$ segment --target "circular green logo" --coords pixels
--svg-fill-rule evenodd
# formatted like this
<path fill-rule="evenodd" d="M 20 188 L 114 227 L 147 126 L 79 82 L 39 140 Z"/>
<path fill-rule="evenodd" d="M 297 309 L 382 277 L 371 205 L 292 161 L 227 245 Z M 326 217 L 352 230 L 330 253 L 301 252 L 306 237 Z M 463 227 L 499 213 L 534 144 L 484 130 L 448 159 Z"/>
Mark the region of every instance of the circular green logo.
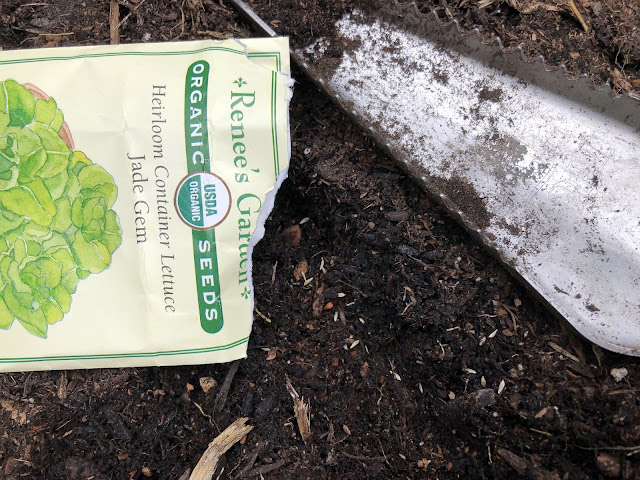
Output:
<path fill-rule="evenodd" d="M 213 173 L 201 171 L 190 174 L 183 179 L 177 187 L 174 201 L 176 210 L 183 222 L 193 229 L 204 230 L 214 228 L 224 220 L 230 211 L 231 203 L 231 195 L 228 187 L 222 179 Z"/>

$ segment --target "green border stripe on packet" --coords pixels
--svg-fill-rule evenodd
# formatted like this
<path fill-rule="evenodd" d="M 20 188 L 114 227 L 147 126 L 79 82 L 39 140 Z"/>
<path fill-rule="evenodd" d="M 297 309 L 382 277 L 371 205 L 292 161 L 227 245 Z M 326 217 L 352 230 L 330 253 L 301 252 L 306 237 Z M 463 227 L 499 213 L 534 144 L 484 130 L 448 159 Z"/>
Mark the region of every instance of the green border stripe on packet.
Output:
<path fill-rule="evenodd" d="M 249 337 L 245 337 L 232 343 L 220 346 L 208 347 L 194 349 L 176 350 L 151 352 L 131 353 L 83 355 L 60 356 L 40 357 L 8 358 L 0 358 L 0 363 L 26 363 L 31 362 L 54 361 L 85 360 L 95 360 L 117 358 L 138 358 L 167 356 L 196 354 L 211 353 L 212 352 L 226 350 L 236 347 L 248 342 Z"/>
<path fill-rule="evenodd" d="M 272 136 L 272 145 L 274 157 L 274 161 L 275 177 L 277 178 L 279 174 L 280 170 L 279 159 L 279 154 L 276 123 L 277 113 L 277 104 L 276 100 L 277 96 L 277 73 L 272 71 L 271 99 L 271 114 Z"/>
<path fill-rule="evenodd" d="M 62 57 L 43 57 L 24 59 L 4 60 L 0 61 L 0 65 L 53 61 L 59 61 L 92 58 L 128 56 L 165 56 L 188 55 L 202 53 L 210 51 L 219 51 L 241 55 L 246 53 L 242 50 L 238 50 L 225 47 L 207 47 L 201 49 L 181 51 L 171 52 L 138 52 L 134 51 L 130 52 L 111 52 L 77 55 Z M 249 53 L 250 57 L 255 55 Z"/>

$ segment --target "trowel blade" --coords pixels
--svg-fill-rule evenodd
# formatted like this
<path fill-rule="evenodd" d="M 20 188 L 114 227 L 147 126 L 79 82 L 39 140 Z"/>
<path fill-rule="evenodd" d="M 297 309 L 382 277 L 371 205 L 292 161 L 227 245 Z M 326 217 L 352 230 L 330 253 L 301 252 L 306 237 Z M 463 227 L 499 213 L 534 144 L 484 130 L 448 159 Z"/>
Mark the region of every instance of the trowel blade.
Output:
<path fill-rule="evenodd" d="M 488 247 L 550 306 L 589 340 L 612 351 L 640 356 L 640 105 L 630 97 L 615 99 L 605 90 L 593 90 L 585 80 L 566 80 L 563 71 L 547 72 L 541 62 L 527 63 L 517 54 L 503 54 L 499 45 L 485 45 L 474 35 L 461 36 L 456 24 L 442 25 L 434 15 L 365 13 L 355 10 L 337 22 L 335 38 L 320 39 L 297 53 L 307 71 L 348 111 L 431 193 Z M 339 60 L 331 55 L 332 42 L 347 46 Z"/>

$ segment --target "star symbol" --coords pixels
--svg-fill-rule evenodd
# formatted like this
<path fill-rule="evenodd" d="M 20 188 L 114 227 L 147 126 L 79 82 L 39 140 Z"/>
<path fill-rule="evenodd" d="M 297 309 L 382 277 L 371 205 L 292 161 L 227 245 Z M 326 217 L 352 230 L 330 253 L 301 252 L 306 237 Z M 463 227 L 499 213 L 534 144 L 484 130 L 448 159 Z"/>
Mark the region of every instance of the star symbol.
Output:
<path fill-rule="evenodd" d="M 240 77 L 232 83 L 236 84 L 240 89 L 244 84 L 245 86 L 247 83 L 242 77 Z"/>
<path fill-rule="evenodd" d="M 241 294 L 242 297 L 246 299 L 248 299 L 250 295 L 251 292 L 245 285 L 244 290 Z"/>

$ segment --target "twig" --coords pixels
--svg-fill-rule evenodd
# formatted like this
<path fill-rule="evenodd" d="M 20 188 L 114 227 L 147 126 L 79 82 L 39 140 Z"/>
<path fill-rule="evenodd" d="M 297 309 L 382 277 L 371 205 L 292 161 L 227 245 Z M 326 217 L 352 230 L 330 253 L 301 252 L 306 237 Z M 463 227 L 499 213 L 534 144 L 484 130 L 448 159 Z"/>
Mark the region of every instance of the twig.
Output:
<path fill-rule="evenodd" d="M 555 343 L 553 342 L 548 342 L 548 344 L 552 349 L 577 363 L 580 363 L 580 361 L 577 357 Z"/>
<path fill-rule="evenodd" d="M 135 13 L 136 13 L 139 8 L 146 2 L 146 0 L 142 0 L 118 23 L 118 29 L 125 22 Z"/>
<path fill-rule="evenodd" d="M 424 262 L 421 260 L 410 255 L 406 255 L 410 258 L 416 262 L 420 265 L 425 269 L 432 269 L 437 268 L 433 265 L 429 265 Z"/>
<path fill-rule="evenodd" d="M 560 477 L 554 472 L 550 472 L 539 465 L 539 464 L 532 460 L 528 460 L 502 448 L 497 448 L 496 450 L 497 454 L 519 474 L 520 478 L 525 477 L 525 476 L 531 480 L 560 480 Z"/>
<path fill-rule="evenodd" d="M 254 306 L 254 310 L 258 315 L 259 316 L 268 323 L 272 323 L 272 320 L 268 317 L 262 313 L 255 307 Z"/>
<path fill-rule="evenodd" d="M 116 45 L 120 44 L 120 35 L 119 28 L 120 24 L 119 11 L 119 5 L 117 0 L 110 0 L 110 38 L 110 42 L 112 45 Z"/>
<path fill-rule="evenodd" d="M 207 418 L 208 422 L 212 425 L 214 425 L 212 417 L 210 415 L 206 414 L 202 408 L 197 402 L 193 401 L 192 402 L 197 408 L 203 416 Z"/>
<path fill-rule="evenodd" d="M 258 456 L 266 444 L 267 443 L 263 441 L 258 442 L 254 451 L 251 455 L 245 467 L 237 474 L 236 479 L 245 478 L 248 473 L 256 462 Z"/>
<path fill-rule="evenodd" d="M 68 36 L 73 35 L 76 33 L 74 32 L 62 32 L 56 33 L 40 31 L 33 29 L 23 28 L 12 26 L 11 28 L 15 30 L 22 31 L 42 36 Z"/>
<path fill-rule="evenodd" d="M 335 279 L 340 283 L 341 283 L 350 287 L 359 293 L 365 298 L 368 298 L 368 295 L 363 292 L 363 291 L 351 284 L 339 278 Z"/>
<path fill-rule="evenodd" d="M 226 376 L 222 386 L 216 397 L 214 404 L 214 411 L 219 412 L 224 408 L 233 378 L 237 371 L 239 366 L 240 360 L 237 360 L 232 363 Z"/>
<path fill-rule="evenodd" d="M 277 469 L 285 465 L 286 461 L 282 459 L 272 464 L 259 467 L 250 471 L 245 475 L 248 477 L 261 476 L 267 473 Z"/>
<path fill-rule="evenodd" d="M 581 25 L 585 32 L 588 32 L 589 28 L 585 22 L 583 17 L 577 8 L 575 4 L 574 0 L 568 0 L 568 5 L 573 14 Z"/>
<path fill-rule="evenodd" d="M 370 457 L 362 455 L 355 455 L 349 454 L 345 452 L 342 452 L 341 455 L 347 458 L 359 461 L 372 461 L 370 462 L 384 461 L 386 460 L 386 456 L 382 456 Z"/>
<path fill-rule="evenodd" d="M 239 418 L 228 427 L 211 442 L 191 474 L 188 480 L 211 480 L 215 472 L 219 460 L 222 455 L 251 431 L 253 427 L 245 424 L 248 418 Z"/>
<path fill-rule="evenodd" d="M 609 446 L 589 447 L 585 447 L 575 444 L 571 445 L 574 446 L 582 450 L 593 451 L 636 451 L 640 450 L 640 446 L 625 447 L 623 446 Z"/>

